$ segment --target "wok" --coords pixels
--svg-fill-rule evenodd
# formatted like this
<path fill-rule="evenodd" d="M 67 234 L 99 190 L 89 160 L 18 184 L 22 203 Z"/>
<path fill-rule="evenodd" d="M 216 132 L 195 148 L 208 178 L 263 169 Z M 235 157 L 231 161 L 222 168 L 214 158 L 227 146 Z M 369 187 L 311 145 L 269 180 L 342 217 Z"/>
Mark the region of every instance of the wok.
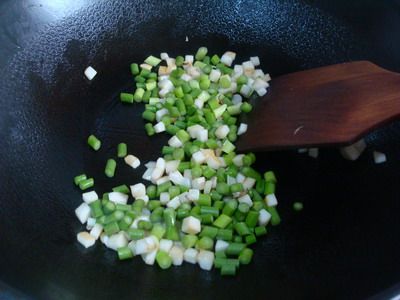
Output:
<path fill-rule="evenodd" d="M 73 211 L 81 201 L 80 191 L 73 186 L 72 178 L 83 171 L 96 177 L 96 192 L 103 193 L 119 183 L 131 184 L 140 181 L 143 168 L 134 172 L 120 166 L 114 179 L 102 176 L 105 160 L 114 154 L 116 143 L 123 141 L 144 162 L 157 157 L 167 137 L 161 135 L 150 139 L 145 135 L 141 115 L 144 105 L 124 106 L 117 99 L 119 92 L 134 87 L 128 64 L 141 61 L 148 55 L 165 51 L 172 55 L 192 53 L 200 46 L 206 45 L 212 54 L 234 49 L 240 62 L 252 55 L 260 55 L 263 69 L 275 76 L 293 71 L 353 60 L 368 60 L 393 71 L 400 72 L 400 1 L 302 1 L 298 0 L 234 1 L 144 1 L 40 0 L 6 1 L 0 3 L 0 167 L 0 262 L 1 298 L 70 299 L 170 299 L 175 298 L 200 299 L 239 298 L 268 299 L 360 299 L 369 297 L 386 298 L 395 295 L 400 277 L 400 226 L 399 209 L 400 126 L 397 122 L 367 136 L 369 148 L 356 163 L 343 160 L 336 149 L 324 149 L 316 160 L 292 151 L 258 153 L 257 168 L 262 171 L 274 168 L 279 178 L 278 192 L 282 224 L 269 229 L 268 236 L 256 243 L 253 263 L 242 268 L 235 278 L 222 278 L 217 271 L 207 272 L 189 264 L 166 271 L 147 266 L 139 259 L 119 262 L 115 253 L 99 244 L 85 251 L 76 241 L 76 233 L 82 229 Z M 94 153 L 84 144 L 89 133 L 94 133 L 104 142 L 101 151 Z M 386 164 L 374 165 L 371 153 L 373 149 L 385 152 L 389 158 Z M 84 79 L 83 71 L 89 64 L 99 72 L 91 83 Z M 304 201 L 305 211 L 296 214 L 290 207 L 294 201 Z"/>

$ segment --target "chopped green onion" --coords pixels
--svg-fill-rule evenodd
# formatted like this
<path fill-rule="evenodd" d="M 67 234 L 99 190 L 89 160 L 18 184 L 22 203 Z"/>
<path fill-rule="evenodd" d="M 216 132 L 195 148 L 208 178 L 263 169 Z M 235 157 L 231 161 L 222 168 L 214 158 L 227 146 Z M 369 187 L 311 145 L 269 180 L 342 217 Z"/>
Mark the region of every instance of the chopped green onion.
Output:
<path fill-rule="evenodd" d="M 87 140 L 89 146 L 96 151 L 100 149 L 101 145 L 100 139 L 99 141 L 96 136 L 92 135 L 91 134 L 88 138 L 88 142 Z"/>
<path fill-rule="evenodd" d="M 116 161 L 113 159 L 108 159 L 106 164 L 105 171 L 105 175 L 110 178 L 114 177 L 116 166 Z"/>

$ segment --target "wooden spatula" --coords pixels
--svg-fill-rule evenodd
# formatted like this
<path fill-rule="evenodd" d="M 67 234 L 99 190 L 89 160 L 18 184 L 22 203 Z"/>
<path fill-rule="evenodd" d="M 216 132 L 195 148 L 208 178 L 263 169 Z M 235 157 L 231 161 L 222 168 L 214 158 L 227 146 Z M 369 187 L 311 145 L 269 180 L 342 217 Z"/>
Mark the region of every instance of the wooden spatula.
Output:
<path fill-rule="evenodd" d="M 244 151 L 255 150 L 266 150 L 288 148 L 333 145 L 343 145 L 352 143 L 371 130 L 400 116 L 400 75 L 381 68 L 368 61 L 359 61 L 334 65 L 288 74 L 272 80 L 268 94 L 257 101 L 247 119 L 248 131 L 238 139 L 238 150 Z"/>

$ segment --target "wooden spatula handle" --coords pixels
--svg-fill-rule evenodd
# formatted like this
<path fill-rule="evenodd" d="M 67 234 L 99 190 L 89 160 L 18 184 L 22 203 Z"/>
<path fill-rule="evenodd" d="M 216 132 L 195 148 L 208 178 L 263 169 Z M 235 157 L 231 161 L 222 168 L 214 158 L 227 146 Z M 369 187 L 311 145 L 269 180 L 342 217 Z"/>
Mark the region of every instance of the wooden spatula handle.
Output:
<path fill-rule="evenodd" d="M 257 101 L 254 109 L 248 117 L 248 132 L 239 138 L 238 145 L 239 150 L 264 150 L 297 147 L 306 147 L 328 145 L 342 145 L 351 143 L 373 129 L 400 116 L 400 74 L 388 71 L 366 61 L 339 64 L 285 75 L 272 80 L 270 90 L 267 95 Z"/>

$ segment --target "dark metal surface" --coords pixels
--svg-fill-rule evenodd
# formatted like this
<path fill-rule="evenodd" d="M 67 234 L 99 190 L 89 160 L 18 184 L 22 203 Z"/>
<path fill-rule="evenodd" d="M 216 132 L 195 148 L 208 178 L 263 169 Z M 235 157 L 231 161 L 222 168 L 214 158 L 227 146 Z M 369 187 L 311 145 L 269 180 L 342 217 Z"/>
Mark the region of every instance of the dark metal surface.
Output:
<path fill-rule="evenodd" d="M 126 141 L 130 149 L 144 161 L 157 157 L 166 137 L 146 138 L 140 114 L 143 109 L 142 105 L 124 106 L 117 101 L 119 91 L 131 88 L 132 79 L 129 75 L 129 63 L 143 60 L 148 54 L 166 51 L 173 55 L 192 52 L 202 44 L 217 54 L 231 48 L 239 53 L 238 61 L 251 55 L 260 55 L 264 68 L 274 75 L 338 62 L 365 59 L 400 72 L 400 38 L 396 31 L 400 24 L 400 1 L 236 1 L 212 2 L 150 1 L 26 0 L 0 3 L 0 234 L 0 279 L 26 294 L 39 299 L 116 299 L 222 298 L 335 299 L 359 299 L 374 295 L 398 283 L 400 276 L 399 238 L 400 220 L 396 215 L 400 208 L 399 178 L 400 128 L 395 124 L 369 136 L 370 145 L 387 153 L 389 161 L 383 165 L 373 165 L 370 149 L 358 162 L 343 161 L 335 150 L 324 150 L 317 161 L 293 152 L 259 154 L 258 166 L 261 171 L 274 167 L 279 177 L 279 198 L 283 221 L 281 226 L 271 229 L 266 237 L 256 244 L 254 263 L 242 268 L 236 278 L 221 278 L 217 271 L 205 272 L 189 264 L 167 271 L 147 266 L 139 259 L 119 263 L 114 253 L 100 245 L 84 251 L 74 239 L 80 227 L 73 210 L 81 202 L 80 193 L 71 183 L 72 177 L 83 171 L 96 177 L 97 191 L 101 193 L 122 182 L 131 184 L 139 180 L 143 167 L 135 173 L 120 164 L 115 179 L 109 180 L 102 176 L 105 160 L 115 153 L 115 143 Z M 100 137 L 104 146 L 97 154 L 85 147 L 85 138 L 92 132 Z M 83 71 L 89 64 L 100 72 L 93 82 L 84 80 Z M 304 201 L 305 209 L 300 215 L 293 212 L 290 205 L 295 201 Z"/>

